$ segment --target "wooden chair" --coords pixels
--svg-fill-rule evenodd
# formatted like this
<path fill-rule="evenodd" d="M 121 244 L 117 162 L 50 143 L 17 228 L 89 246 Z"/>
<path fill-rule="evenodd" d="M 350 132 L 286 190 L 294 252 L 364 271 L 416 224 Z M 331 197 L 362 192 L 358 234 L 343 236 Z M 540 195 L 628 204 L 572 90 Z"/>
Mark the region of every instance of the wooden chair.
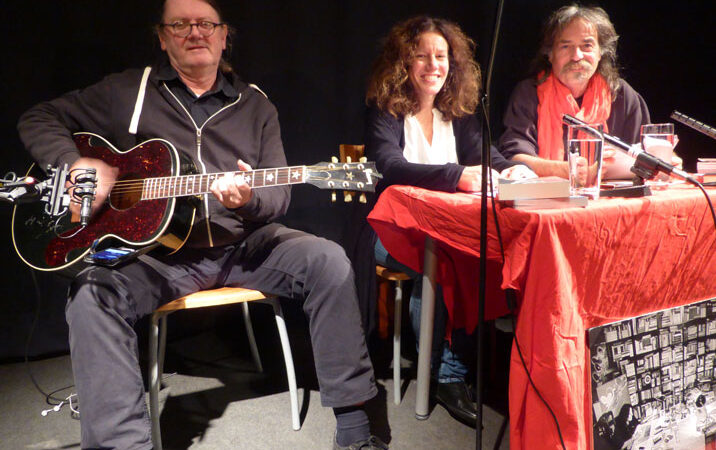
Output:
<path fill-rule="evenodd" d="M 391 302 L 388 284 L 395 283 L 392 312 L 393 318 L 393 366 L 394 400 L 395 405 L 400 404 L 401 398 L 401 363 L 401 329 L 402 307 L 402 291 L 403 281 L 409 280 L 410 276 L 402 272 L 389 269 L 380 265 L 376 265 L 376 274 L 378 278 L 378 314 L 379 318 L 378 331 L 381 338 L 387 339 L 391 312 L 390 308 Z M 339 150 L 341 162 L 352 162 L 365 160 L 365 150 L 364 145 L 355 145 L 341 144 Z M 353 193 L 344 191 L 344 201 L 348 202 L 352 201 Z M 360 201 L 365 203 L 365 196 L 361 193 Z"/>
<path fill-rule="evenodd" d="M 301 425 L 299 417 L 296 381 L 292 356 L 287 332 L 281 308 L 278 299 L 255 290 L 236 287 L 224 287 L 216 289 L 201 291 L 176 299 L 160 307 L 152 313 L 150 328 L 150 354 L 149 369 L 150 391 L 149 399 L 152 430 L 152 438 L 155 450 L 162 450 L 159 414 L 159 397 L 160 383 L 162 375 L 166 341 L 166 320 L 168 315 L 176 311 L 237 303 L 241 303 L 243 308 L 243 315 L 253 358 L 259 371 L 263 371 L 254 336 L 248 309 L 248 303 L 253 301 L 270 304 L 273 308 L 284 356 L 289 387 L 292 424 L 293 430 L 299 430 Z"/>

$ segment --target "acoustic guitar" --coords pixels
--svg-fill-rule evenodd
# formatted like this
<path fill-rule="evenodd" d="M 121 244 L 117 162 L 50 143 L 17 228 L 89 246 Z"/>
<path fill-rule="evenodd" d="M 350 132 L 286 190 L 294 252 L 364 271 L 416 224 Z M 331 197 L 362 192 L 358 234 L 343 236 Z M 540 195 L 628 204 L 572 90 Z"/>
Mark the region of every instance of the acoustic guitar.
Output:
<path fill-rule="evenodd" d="M 73 136 L 81 156 L 99 159 L 118 169 L 118 175 L 104 205 L 95 212 L 87 226 L 83 228 L 66 213 L 58 218 L 47 214 L 43 202 L 19 204 L 14 207 L 12 221 L 12 239 L 16 252 L 26 264 L 40 271 L 66 271 L 68 275 L 79 270 L 75 265 L 90 251 L 93 245 L 110 238 L 122 245 L 141 247 L 157 243 L 170 253 L 178 251 L 189 237 L 201 196 L 210 193 L 209 189 L 213 181 L 226 173 L 201 174 L 186 156 L 179 153 L 170 142 L 160 139 L 148 140 L 127 151 L 121 151 L 97 134 L 81 132 Z M 374 179 L 381 176 L 376 172 L 374 163 L 360 162 L 350 163 L 324 162 L 310 166 L 297 166 L 230 172 L 241 175 L 253 189 L 273 186 L 306 183 L 325 189 L 374 192 Z M 40 171 L 34 165 L 27 174 Z"/>

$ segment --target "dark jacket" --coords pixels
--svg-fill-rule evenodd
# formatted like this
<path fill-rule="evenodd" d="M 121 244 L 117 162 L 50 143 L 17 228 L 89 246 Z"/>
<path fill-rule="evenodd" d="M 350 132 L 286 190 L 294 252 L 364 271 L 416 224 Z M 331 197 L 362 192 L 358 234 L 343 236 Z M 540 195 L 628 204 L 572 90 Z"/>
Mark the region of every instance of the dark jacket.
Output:
<path fill-rule="evenodd" d="M 212 173 L 236 170 L 238 158 L 255 168 L 284 167 L 286 163 L 276 109 L 259 91 L 250 87 L 232 75 L 226 75 L 238 92 L 240 97 L 213 115 L 203 124 L 195 124 L 189 113 L 164 83 L 155 77 L 156 69 L 151 69 L 143 96 L 140 90 L 143 71 L 134 69 L 107 76 L 101 81 L 87 88 L 70 92 L 57 99 L 39 104 L 29 110 L 20 118 L 18 129 L 23 143 L 41 167 L 71 164 L 80 157 L 72 139 L 72 133 L 80 131 L 91 132 L 102 136 L 120 150 L 125 151 L 148 139 L 161 138 L 171 142 L 177 150 L 191 158 L 201 173 Z M 187 244 L 193 247 L 219 246 L 239 241 L 254 227 L 273 220 L 286 212 L 290 199 L 290 189 L 285 185 L 254 190 L 250 202 L 234 211 L 227 210 L 211 193 L 204 196 L 203 207 L 198 210 L 194 228 Z M 131 119 L 137 114 L 138 97 L 143 99 L 136 134 L 129 131 Z"/>
<path fill-rule="evenodd" d="M 526 79 L 517 84 L 513 92 L 506 110 L 503 122 L 505 129 L 499 141 L 499 150 L 508 159 L 518 154 L 526 154 L 534 156 L 538 154 L 537 128 L 538 108 L 537 84 L 535 79 Z M 641 125 L 650 123 L 649 111 L 645 101 L 626 81 L 620 78 L 617 92 L 612 102 L 610 115 L 606 122 L 609 134 L 616 136 L 625 142 L 631 144 L 639 141 Z"/>

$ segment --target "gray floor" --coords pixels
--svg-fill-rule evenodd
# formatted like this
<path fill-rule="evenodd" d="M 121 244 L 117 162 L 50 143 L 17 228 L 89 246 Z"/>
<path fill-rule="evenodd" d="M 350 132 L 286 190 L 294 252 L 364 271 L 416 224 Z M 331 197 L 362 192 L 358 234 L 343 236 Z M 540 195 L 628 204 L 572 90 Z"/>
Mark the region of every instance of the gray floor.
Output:
<path fill-rule="evenodd" d="M 288 394 L 278 340 L 274 330 L 263 331 L 271 322 L 254 321 L 265 367 L 263 373 L 257 373 L 245 348 L 245 340 L 232 334 L 208 332 L 172 339 L 168 347 L 164 388 L 161 394 L 162 412 L 161 423 L 165 449 L 329 449 L 335 422 L 332 410 L 321 407 L 306 336 L 299 325 L 289 323 L 299 388 L 302 428 L 298 432 L 291 429 Z M 41 412 L 50 407 L 32 383 L 29 372 L 46 392 L 72 385 L 72 377 L 69 356 L 65 355 L 31 362 L 0 365 L 0 449 L 79 449 L 79 421 L 72 418 L 68 406 L 42 417 Z M 416 381 L 412 378 L 403 382 L 404 396 L 400 406 L 393 405 L 393 384 L 387 367 L 377 373 L 381 394 L 367 405 L 374 433 L 389 442 L 392 449 L 470 449 L 476 447 L 475 430 L 452 419 L 442 407 L 436 406 L 428 420 L 418 422 L 414 417 Z M 504 417 L 489 406 L 484 407 L 483 448 L 493 448 Z M 499 449 L 509 449 L 509 429 Z M 57 392 L 56 397 L 65 397 L 74 391 L 70 388 Z M 403 370 L 404 376 L 411 377 L 412 370 Z"/>

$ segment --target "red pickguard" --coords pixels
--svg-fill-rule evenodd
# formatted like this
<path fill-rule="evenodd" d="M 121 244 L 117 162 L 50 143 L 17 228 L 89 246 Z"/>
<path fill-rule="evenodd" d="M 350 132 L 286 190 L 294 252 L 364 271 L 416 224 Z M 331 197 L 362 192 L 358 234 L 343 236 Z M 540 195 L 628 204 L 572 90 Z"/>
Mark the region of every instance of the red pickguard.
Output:
<path fill-rule="evenodd" d="M 115 199 L 118 195 L 111 193 L 106 203 L 93 216 L 87 227 L 75 235 L 65 239 L 58 237 L 56 231 L 60 231 L 60 236 L 71 236 L 80 228 L 78 223 L 69 223 L 69 213 L 61 220 L 59 230 L 55 230 L 44 216 L 42 210 L 35 208 L 33 204 L 18 206 L 13 217 L 13 237 L 19 254 L 29 265 L 42 270 L 54 270 L 80 259 L 95 240 L 116 236 L 127 244 L 134 245 L 147 244 L 159 238 L 168 225 L 176 200 L 172 198 L 140 201 L 125 209 L 117 209 Z M 119 151 L 99 136 L 79 132 L 75 137 L 76 144 L 82 156 L 100 159 L 119 169 L 118 180 L 163 177 L 178 175 L 179 162 L 177 152 L 165 141 L 156 139 L 147 141 L 125 152 Z M 15 237 L 20 234 L 30 234 L 31 243 L 24 243 Z"/>

